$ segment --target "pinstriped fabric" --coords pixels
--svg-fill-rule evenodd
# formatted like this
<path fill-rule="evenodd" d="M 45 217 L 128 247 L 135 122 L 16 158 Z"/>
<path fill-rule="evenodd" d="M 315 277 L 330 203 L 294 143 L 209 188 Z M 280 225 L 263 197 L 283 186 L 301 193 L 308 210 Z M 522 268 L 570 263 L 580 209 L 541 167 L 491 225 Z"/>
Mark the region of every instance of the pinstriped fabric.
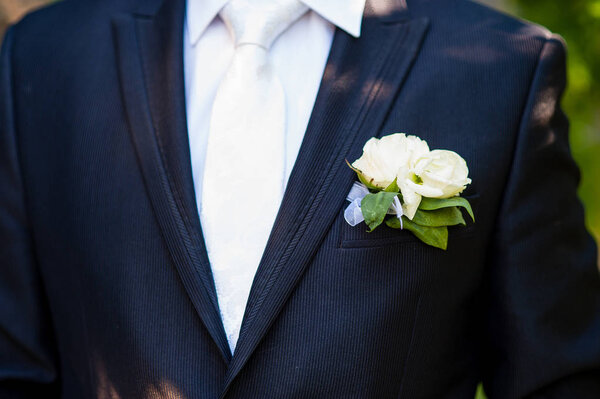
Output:
<path fill-rule="evenodd" d="M 195 207 L 186 138 L 180 40 L 183 0 L 62 2 L 30 16 L 8 33 L 0 64 L 0 397 L 19 398 L 298 398 L 469 398 L 482 378 L 493 398 L 598 398 L 600 285 L 595 267 L 596 248 L 583 228 L 583 213 L 575 195 L 578 173 L 568 153 L 566 121 L 556 103 L 564 87 L 564 49 L 559 39 L 543 30 L 463 0 L 435 1 L 417 0 L 388 14 L 390 2 L 368 2 L 364 36 L 357 40 L 338 32 L 330 56 L 327 81 L 323 85 L 280 215 L 255 281 L 237 357 L 230 358 L 218 313 Z M 465 194 L 472 199 L 477 222 L 468 228 L 451 230 L 447 252 L 429 248 L 406 232 L 348 226 L 343 219 L 344 199 L 355 177 L 343 162 L 357 158 L 367 137 L 403 131 L 421 136 L 434 148 L 448 148 L 466 157 L 474 181 Z"/>

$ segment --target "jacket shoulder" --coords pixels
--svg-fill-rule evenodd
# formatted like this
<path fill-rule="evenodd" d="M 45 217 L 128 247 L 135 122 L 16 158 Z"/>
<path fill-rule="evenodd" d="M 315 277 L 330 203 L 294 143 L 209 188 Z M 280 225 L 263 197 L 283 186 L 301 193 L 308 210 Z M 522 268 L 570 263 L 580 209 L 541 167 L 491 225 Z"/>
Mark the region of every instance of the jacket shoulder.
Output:
<path fill-rule="evenodd" d="M 534 43 L 542 44 L 549 40 L 558 40 L 562 42 L 562 39 L 543 26 L 521 19 L 472 0 L 417 0 L 412 3 L 409 2 L 409 9 L 418 15 L 426 16 L 431 19 L 433 33 L 465 44 L 483 45 L 490 49 L 500 48 L 504 51 L 511 51 L 516 55 L 524 55 L 532 51 L 539 55 L 539 47 L 527 44 Z"/>

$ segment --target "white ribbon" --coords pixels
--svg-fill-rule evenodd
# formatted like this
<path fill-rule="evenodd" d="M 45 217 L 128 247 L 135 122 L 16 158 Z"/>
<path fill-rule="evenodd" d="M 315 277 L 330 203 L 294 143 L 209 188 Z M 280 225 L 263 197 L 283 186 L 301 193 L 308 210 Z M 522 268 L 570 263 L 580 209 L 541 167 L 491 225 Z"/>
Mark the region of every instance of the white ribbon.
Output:
<path fill-rule="evenodd" d="M 351 203 L 346 209 L 344 213 L 345 220 L 353 227 L 364 221 L 364 218 L 360 207 L 362 199 L 370 192 L 365 185 L 359 182 L 355 182 L 352 187 L 346 199 Z"/>
<path fill-rule="evenodd" d="M 346 199 L 351 203 L 345 210 L 344 217 L 347 223 L 353 227 L 364 221 L 364 217 L 360 206 L 362 200 L 369 192 L 368 188 L 363 184 L 355 181 Z M 396 215 L 400 223 L 401 229 L 403 228 L 403 224 L 402 220 L 403 210 L 400 201 L 396 195 L 393 202 L 388 210 L 387 214 Z"/>

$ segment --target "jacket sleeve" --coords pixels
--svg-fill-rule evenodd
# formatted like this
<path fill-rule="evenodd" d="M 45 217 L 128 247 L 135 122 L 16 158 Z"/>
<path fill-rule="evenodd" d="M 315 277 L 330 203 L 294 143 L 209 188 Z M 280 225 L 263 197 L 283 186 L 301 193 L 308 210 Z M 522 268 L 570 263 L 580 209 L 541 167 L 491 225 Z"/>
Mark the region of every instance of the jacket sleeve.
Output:
<path fill-rule="evenodd" d="M 57 374 L 51 324 L 48 308 L 37 267 L 26 208 L 22 177 L 19 164 L 14 107 L 11 56 L 13 49 L 14 32 L 10 28 L 5 37 L 0 57 L 0 398 L 48 398 L 57 397 Z"/>
<path fill-rule="evenodd" d="M 484 388 L 489 398 L 600 398 L 600 278 L 597 266 L 597 251 L 595 243 L 585 229 L 583 208 L 576 195 L 580 175 L 570 153 L 568 138 L 568 122 L 560 107 L 560 100 L 565 87 L 565 46 L 560 37 L 549 35 L 542 49 L 530 89 L 514 151 L 512 168 L 505 188 L 502 208 L 497 218 L 495 235 L 491 249 L 488 254 L 486 318 L 487 342 L 483 357 L 485 365 Z"/>

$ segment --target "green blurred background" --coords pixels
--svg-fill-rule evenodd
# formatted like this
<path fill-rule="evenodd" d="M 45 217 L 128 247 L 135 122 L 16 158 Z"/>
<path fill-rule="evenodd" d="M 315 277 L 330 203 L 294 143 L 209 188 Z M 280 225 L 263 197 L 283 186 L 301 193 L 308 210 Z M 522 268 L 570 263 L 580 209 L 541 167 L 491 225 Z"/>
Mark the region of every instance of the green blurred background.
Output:
<path fill-rule="evenodd" d="M 585 205 L 587 226 L 599 242 L 600 236 L 600 163 L 600 0 L 572 0 L 568 1 L 546 0 L 482 0 L 480 1 L 503 11 L 540 24 L 563 36 L 568 44 L 568 86 L 563 104 L 571 122 L 571 141 L 573 153 L 582 171 L 582 180 L 579 194 Z M 18 20 L 27 11 L 53 0 L 0 0 L 0 37 L 8 23 Z M 477 399 L 485 399 L 481 386 L 477 393 Z"/>

